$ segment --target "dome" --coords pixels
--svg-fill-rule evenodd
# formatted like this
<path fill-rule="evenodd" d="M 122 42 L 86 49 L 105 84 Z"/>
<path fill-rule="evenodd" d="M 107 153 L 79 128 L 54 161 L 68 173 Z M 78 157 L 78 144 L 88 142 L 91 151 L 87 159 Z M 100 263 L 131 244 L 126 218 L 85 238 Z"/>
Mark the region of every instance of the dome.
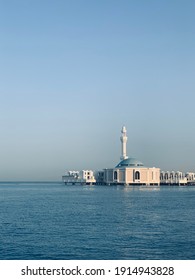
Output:
<path fill-rule="evenodd" d="M 141 162 L 135 158 L 129 158 L 122 160 L 116 167 L 116 168 L 123 167 L 142 167 L 144 166 L 142 162 Z"/>

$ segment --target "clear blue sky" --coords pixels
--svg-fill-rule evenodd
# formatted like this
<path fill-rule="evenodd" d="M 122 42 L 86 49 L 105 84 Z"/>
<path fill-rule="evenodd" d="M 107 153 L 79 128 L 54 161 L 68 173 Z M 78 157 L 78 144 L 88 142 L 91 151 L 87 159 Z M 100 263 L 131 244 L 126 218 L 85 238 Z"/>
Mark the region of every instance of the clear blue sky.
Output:
<path fill-rule="evenodd" d="M 128 129 L 128 155 L 136 157 L 149 166 L 155 166 L 165 170 L 195 171 L 195 16 L 195 1 L 185 0 L 66 0 L 0 0 L 0 125 L 1 129 L 0 146 L 0 180 L 60 180 L 65 169 L 99 169 L 116 166 L 120 156 L 120 131 L 123 124 Z"/>

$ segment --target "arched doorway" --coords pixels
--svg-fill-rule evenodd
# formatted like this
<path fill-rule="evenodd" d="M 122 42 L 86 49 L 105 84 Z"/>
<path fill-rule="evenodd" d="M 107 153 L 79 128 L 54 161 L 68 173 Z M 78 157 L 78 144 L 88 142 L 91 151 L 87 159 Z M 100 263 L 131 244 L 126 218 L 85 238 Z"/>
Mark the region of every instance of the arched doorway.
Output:
<path fill-rule="evenodd" d="M 135 173 L 135 180 L 140 180 L 140 173 L 141 172 L 137 171 Z"/>
<path fill-rule="evenodd" d="M 118 180 L 118 175 L 117 171 L 114 171 L 114 179 L 115 181 Z"/>

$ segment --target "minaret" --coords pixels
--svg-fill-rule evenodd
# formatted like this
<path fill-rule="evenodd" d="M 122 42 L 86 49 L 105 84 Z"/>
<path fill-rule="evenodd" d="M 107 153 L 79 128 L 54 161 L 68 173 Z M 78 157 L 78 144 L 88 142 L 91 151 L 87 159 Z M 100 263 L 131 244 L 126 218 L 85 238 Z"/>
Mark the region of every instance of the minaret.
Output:
<path fill-rule="evenodd" d="M 127 159 L 128 157 L 126 153 L 126 145 L 127 141 L 127 137 L 126 133 L 127 135 L 127 131 L 125 127 L 126 126 L 123 126 L 121 132 L 122 134 L 120 138 L 121 142 L 121 149 L 122 147 L 121 153 L 122 151 L 121 156 L 121 160 Z"/>

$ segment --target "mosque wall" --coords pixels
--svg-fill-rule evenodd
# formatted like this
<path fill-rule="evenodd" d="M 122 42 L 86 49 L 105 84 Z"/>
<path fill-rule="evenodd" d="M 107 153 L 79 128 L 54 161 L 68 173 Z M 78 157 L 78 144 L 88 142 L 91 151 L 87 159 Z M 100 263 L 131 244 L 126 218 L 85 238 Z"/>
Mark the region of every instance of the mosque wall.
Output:
<path fill-rule="evenodd" d="M 129 182 L 133 182 L 133 173 L 131 169 L 126 169 L 126 181 Z"/>
<path fill-rule="evenodd" d="M 140 168 L 136 167 L 136 168 L 127 167 L 123 169 L 121 168 L 105 169 L 104 172 L 104 179 L 106 184 L 124 184 L 151 185 L 156 184 L 154 185 L 159 185 L 160 183 L 160 169 L 158 168 Z"/>
<path fill-rule="evenodd" d="M 107 183 L 113 182 L 113 169 L 105 169 L 104 172 L 104 181 Z"/>
<path fill-rule="evenodd" d="M 125 183 L 125 170 L 119 170 L 119 176 L 118 181 L 121 183 Z"/>
<path fill-rule="evenodd" d="M 147 184 L 148 184 L 148 170 L 145 168 L 141 168 L 143 169 L 139 170 L 140 174 L 140 182 Z"/>
<path fill-rule="evenodd" d="M 148 183 L 151 184 L 156 184 L 156 183 L 160 184 L 160 169 L 158 168 L 148 168 L 148 173 L 147 171 L 148 179 Z"/>

